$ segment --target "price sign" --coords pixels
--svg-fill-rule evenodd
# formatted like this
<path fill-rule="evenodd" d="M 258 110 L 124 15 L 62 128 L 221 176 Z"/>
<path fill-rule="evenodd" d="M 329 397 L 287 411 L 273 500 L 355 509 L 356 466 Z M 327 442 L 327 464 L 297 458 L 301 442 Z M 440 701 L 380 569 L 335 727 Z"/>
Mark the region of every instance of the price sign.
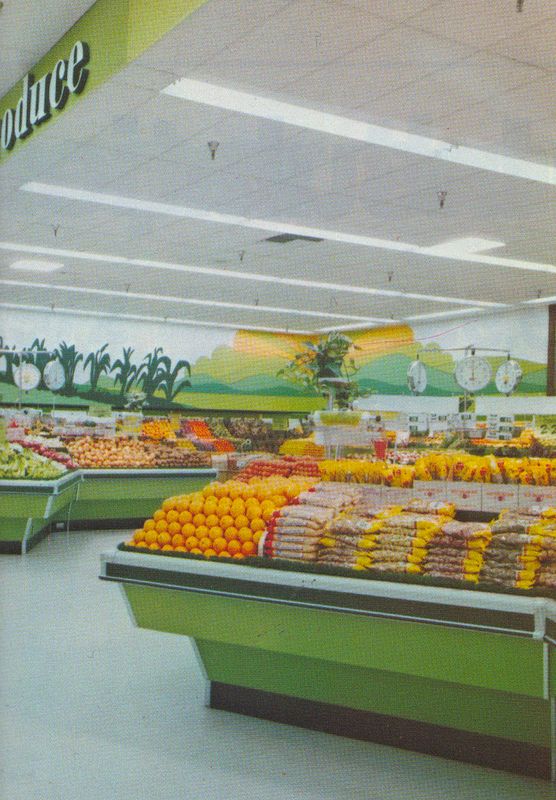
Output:
<path fill-rule="evenodd" d="M 420 413 L 418 414 L 408 415 L 408 425 L 410 433 L 425 433 L 429 430 L 428 415 L 424 413 Z"/>
<path fill-rule="evenodd" d="M 429 433 L 444 432 L 448 430 L 448 415 L 430 414 L 429 419 Z"/>

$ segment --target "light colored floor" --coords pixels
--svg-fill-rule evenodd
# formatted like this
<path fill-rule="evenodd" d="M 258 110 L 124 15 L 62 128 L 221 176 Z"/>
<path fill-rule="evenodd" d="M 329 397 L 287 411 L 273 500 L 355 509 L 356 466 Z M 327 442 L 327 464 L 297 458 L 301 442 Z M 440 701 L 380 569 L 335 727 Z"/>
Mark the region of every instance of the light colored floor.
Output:
<path fill-rule="evenodd" d="M 204 686 L 189 640 L 181 637 L 141 630 L 133 627 L 118 586 L 98 580 L 99 555 L 124 538 L 119 532 L 56 534 L 25 556 L 0 556 L 1 627 L 0 632 L 0 800 L 230 800 L 448 800 L 544 800 L 552 797 L 549 784 L 463 764 L 211 710 L 203 706 Z"/>

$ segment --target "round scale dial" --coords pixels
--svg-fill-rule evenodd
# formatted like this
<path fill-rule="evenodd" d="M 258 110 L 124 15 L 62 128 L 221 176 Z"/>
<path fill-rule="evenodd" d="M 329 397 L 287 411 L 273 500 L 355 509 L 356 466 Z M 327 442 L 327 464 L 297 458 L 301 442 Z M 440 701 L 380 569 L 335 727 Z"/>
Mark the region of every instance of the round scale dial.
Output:
<path fill-rule="evenodd" d="M 485 388 L 492 378 L 492 370 L 489 362 L 483 358 L 473 355 L 464 358 L 458 362 L 455 368 L 454 376 L 456 381 L 460 387 L 469 392 L 476 392 Z"/>
<path fill-rule="evenodd" d="M 415 360 L 409 365 L 407 373 L 407 385 L 411 392 L 415 394 L 420 394 L 424 392 L 427 386 L 427 373 L 425 365 L 419 360 Z"/>
<path fill-rule="evenodd" d="M 19 388 L 25 391 L 29 391 L 36 388 L 39 384 L 41 379 L 41 374 L 39 369 L 35 365 L 26 363 L 15 368 L 13 372 L 14 383 Z"/>
<path fill-rule="evenodd" d="M 56 359 L 46 364 L 43 371 L 43 379 L 46 386 L 52 391 L 56 391 L 62 388 L 65 384 L 66 378 L 64 369 L 61 363 L 58 359 Z"/>
<path fill-rule="evenodd" d="M 518 362 L 512 359 L 508 359 L 499 366 L 496 372 L 495 379 L 496 388 L 501 393 L 506 394 L 510 394 L 516 389 L 520 382 L 523 374 L 522 370 Z"/>

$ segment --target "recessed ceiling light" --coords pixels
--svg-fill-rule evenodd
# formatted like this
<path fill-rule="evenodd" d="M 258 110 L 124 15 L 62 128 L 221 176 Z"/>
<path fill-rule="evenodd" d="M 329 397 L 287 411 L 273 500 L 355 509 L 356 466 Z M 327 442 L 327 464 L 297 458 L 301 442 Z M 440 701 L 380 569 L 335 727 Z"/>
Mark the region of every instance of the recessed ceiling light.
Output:
<path fill-rule="evenodd" d="M 10 269 L 22 271 L 47 272 L 53 272 L 63 268 L 64 264 L 59 262 L 47 261 L 36 259 L 26 259 L 22 260 L 19 260 L 10 264 Z"/>
<path fill-rule="evenodd" d="M 326 291 L 377 296 L 396 297 L 459 305 L 466 305 L 503 308 L 508 306 L 503 303 L 419 294 L 389 290 L 381 290 L 365 286 L 358 286 L 280 277 L 280 276 L 182 264 L 162 261 L 130 258 L 121 256 L 30 245 L 4 241 L 0 241 L 0 250 L 47 255 L 104 263 L 165 270 L 195 274 L 210 275 L 225 279 L 232 279 L 306 288 Z"/>
<path fill-rule="evenodd" d="M 391 129 L 336 115 L 251 94 L 204 82 L 183 78 L 160 90 L 165 94 L 189 101 L 237 112 L 351 139 L 489 171 L 549 184 L 556 185 L 556 169 L 550 166 L 467 147 L 398 130 Z"/>

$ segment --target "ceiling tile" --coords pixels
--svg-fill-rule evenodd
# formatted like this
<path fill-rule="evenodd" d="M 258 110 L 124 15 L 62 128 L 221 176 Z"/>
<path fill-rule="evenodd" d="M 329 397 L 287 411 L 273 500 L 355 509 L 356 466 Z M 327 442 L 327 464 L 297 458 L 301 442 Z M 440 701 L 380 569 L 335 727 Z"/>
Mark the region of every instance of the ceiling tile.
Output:
<path fill-rule="evenodd" d="M 188 77 L 224 85 L 237 89 L 254 92 L 277 89 L 295 79 L 301 73 L 316 69 L 367 42 L 371 42 L 391 27 L 392 23 L 337 3 L 322 2 L 322 0 L 300 0 L 290 4 L 263 25 L 234 43 L 230 48 L 221 52 L 218 56 L 187 72 Z"/>
<path fill-rule="evenodd" d="M 358 111 L 367 108 L 374 121 L 387 127 L 400 128 L 413 132 L 428 133 L 434 137 L 435 133 L 431 125 L 459 109 L 496 98 L 519 84 L 526 85 L 539 80 L 540 73 L 538 69 L 524 65 L 516 65 L 509 71 L 506 59 L 491 55 L 478 53 L 471 58 L 449 65 L 419 78 L 411 83 L 384 96 L 359 107 Z"/>
<path fill-rule="evenodd" d="M 429 8 L 439 4 L 442 0 L 342 0 L 342 2 L 353 6 L 364 11 L 368 10 L 378 15 L 398 21 L 404 21 L 424 11 Z"/>
<path fill-rule="evenodd" d="M 256 28 L 267 23 L 293 0 L 211 0 L 198 9 L 160 41 L 147 50 L 136 60 L 136 64 L 170 71 L 182 76 L 194 65 L 213 60 L 216 54 L 247 35 Z"/>
<path fill-rule="evenodd" d="M 433 3 L 430 8 L 422 11 L 411 20 L 411 24 L 422 29 L 458 42 L 462 42 L 477 48 L 486 48 L 499 40 L 513 37 L 522 39 L 527 37 L 529 28 L 556 16 L 552 0 L 525 0 L 523 12 L 518 14 L 514 0 L 468 0 L 454 3 L 453 0 L 442 0 L 442 2 Z M 535 60 L 521 59 L 534 64 Z"/>
<path fill-rule="evenodd" d="M 337 58 L 334 62 L 310 74 L 301 76 L 299 80 L 287 86 L 287 91 L 291 96 L 291 102 L 298 102 L 318 108 L 345 113 L 349 108 L 360 106 L 372 109 L 375 100 L 407 84 L 415 82 L 419 77 L 438 70 L 445 70 L 472 54 L 473 49 L 464 45 L 458 45 L 430 34 L 401 26 L 387 32 L 374 41 Z"/>
<path fill-rule="evenodd" d="M 552 16 L 539 24 L 514 33 L 490 45 L 491 50 L 509 59 L 535 65 L 551 71 L 556 71 L 556 54 L 555 50 L 556 30 L 556 16 L 553 2 L 548 2 L 546 6 L 550 5 Z"/>

